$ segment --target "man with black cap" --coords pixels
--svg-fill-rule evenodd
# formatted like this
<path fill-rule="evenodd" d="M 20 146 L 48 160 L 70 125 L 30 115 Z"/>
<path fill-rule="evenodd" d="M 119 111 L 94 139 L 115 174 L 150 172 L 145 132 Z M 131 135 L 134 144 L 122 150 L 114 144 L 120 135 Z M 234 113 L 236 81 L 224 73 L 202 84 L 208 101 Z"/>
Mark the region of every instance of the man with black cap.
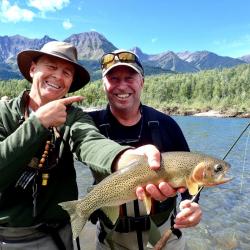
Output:
<path fill-rule="evenodd" d="M 172 151 L 189 151 L 189 148 L 181 130 L 177 124 L 171 117 L 141 103 L 140 97 L 144 84 L 144 72 L 142 64 L 136 54 L 126 50 L 117 50 L 110 53 L 104 54 L 101 59 L 101 63 L 103 79 L 103 87 L 109 102 L 106 109 L 92 112 L 90 114 L 103 135 L 123 145 L 129 145 L 135 147 L 141 146 L 147 144 L 154 144 L 161 152 Z M 161 236 L 164 231 L 172 227 L 172 234 L 166 245 L 167 249 L 174 250 L 185 248 L 185 242 L 179 229 L 194 226 L 198 224 L 201 218 L 201 210 L 198 204 L 184 199 L 190 199 L 190 195 L 186 192 L 181 195 L 183 200 L 180 205 L 182 211 L 176 215 L 176 192 L 169 187 L 169 193 L 164 194 L 159 193 L 153 197 L 153 207 L 151 211 L 151 215 L 147 217 L 145 209 L 142 203 L 137 201 L 132 202 L 122 205 L 120 209 L 120 219 L 114 228 L 100 210 L 92 215 L 92 221 L 95 222 L 98 218 L 97 229 L 97 249 L 140 249 L 152 249 Z M 147 192 L 151 192 L 152 185 L 146 187 Z M 167 183 L 160 183 L 167 189 Z M 167 195 L 172 198 L 166 199 Z"/>
<path fill-rule="evenodd" d="M 69 92 L 77 91 L 90 81 L 89 73 L 78 63 L 76 47 L 68 43 L 53 41 L 46 44 L 39 50 L 25 50 L 18 54 L 17 60 L 19 68 L 24 77 L 32 83 L 30 90 L 25 90 L 17 97 L 7 101 L 0 101 L 0 240 L 0 249 L 62 249 L 72 250 L 72 237 L 68 214 L 57 204 L 64 201 L 73 200 L 78 198 L 76 175 L 74 167 L 73 154 L 81 161 L 88 165 L 103 178 L 116 169 L 123 157 L 130 153 L 147 155 L 150 168 L 160 168 L 160 155 L 158 151 L 153 145 L 149 145 L 135 149 L 128 146 L 121 146 L 101 135 L 90 117 L 80 108 L 74 107 L 72 103 L 81 101 L 82 97 L 78 96 L 64 97 Z"/>

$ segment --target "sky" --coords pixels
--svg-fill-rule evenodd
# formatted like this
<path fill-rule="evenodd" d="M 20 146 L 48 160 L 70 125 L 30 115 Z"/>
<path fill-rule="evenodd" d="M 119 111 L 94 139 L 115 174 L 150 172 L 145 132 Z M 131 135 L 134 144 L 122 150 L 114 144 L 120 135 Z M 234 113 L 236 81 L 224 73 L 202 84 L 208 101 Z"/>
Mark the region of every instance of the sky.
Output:
<path fill-rule="evenodd" d="M 168 51 L 179 52 L 188 51 L 192 52 L 196 51 L 207 50 L 222 56 L 239 57 L 250 54 L 250 1 L 246 0 L 129 0 L 41 0 L 0 0 L 0 36 L 6 36 L 20 35 L 30 38 L 41 38 L 46 35 L 57 40 L 63 40 L 74 34 L 85 32 L 95 31 L 101 34 L 118 48 L 130 49 L 136 46 L 140 48 L 145 54 L 156 54 Z"/>

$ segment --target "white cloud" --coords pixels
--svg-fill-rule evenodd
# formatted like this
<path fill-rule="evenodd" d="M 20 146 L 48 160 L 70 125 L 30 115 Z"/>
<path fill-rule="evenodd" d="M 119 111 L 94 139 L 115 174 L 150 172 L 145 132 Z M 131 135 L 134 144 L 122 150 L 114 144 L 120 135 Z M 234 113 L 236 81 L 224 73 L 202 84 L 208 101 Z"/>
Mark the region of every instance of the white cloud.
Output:
<path fill-rule="evenodd" d="M 16 23 L 22 21 L 29 21 L 29 22 L 33 21 L 34 17 L 46 18 L 46 12 L 50 11 L 54 12 L 55 11 L 60 10 L 66 6 L 70 3 L 70 0 L 47 0 L 49 1 L 43 0 L 27 0 L 26 4 L 28 8 L 21 8 L 19 7 L 17 2 L 13 3 L 10 2 L 12 1 L 6 0 L 0 0 L 0 21 L 3 22 L 12 22 Z M 63 23 L 63 27 L 66 29 L 70 29 L 73 25 L 68 20 Z M 35 12 L 30 10 L 29 11 L 29 7 L 35 8 L 36 10 Z"/>
<path fill-rule="evenodd" d="M 9 1 L 7 0 L 2 0 L 2 2 L 0 8 L 0 20 L 3 22 L 13 22 L 15 23 L 21 21 L 32 21 L 35 16 L 35 13 L 27 9 L 22 9 L 16 4 L 10 5 Z"/>
<path fill-rule="evenodd" d="M 41 12 L 54 11 L 59 10 L 65 7 L 66 6 L 70 3 L 70 0 L 29 0 L 28 3 L 28 5 L 37 9 L 41 11 Z"/>
<path fill-rule="evenodd" d="M 64 29 L 66 29 L 67 30 L 72 28 L 73 26 L 73 25 L 68 18 L 67 20 L 63 21 L 62 26 L 63 24 Z"/>

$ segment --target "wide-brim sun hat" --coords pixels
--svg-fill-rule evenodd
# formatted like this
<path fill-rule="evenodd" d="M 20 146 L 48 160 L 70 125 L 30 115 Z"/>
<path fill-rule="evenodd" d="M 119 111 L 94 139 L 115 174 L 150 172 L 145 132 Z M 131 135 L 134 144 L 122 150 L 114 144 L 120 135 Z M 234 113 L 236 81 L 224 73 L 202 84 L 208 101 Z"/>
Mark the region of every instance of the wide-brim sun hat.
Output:
<path fill-rule="evenodd" d="M 136 57 L 136 61 L 134 62 L 123 62 L 118 59 L 114 58 L 114 62 L 113 65 L 112 65 L 107 68 L 103 68 L 102 72 L 102 76 L 105 77 L 108 73 L 109 72 L 114 68 L 118 67 L 119 66 L 124 66 L 129 67 L 136 71 L 138 73 L 143 77 L 144 77 L 144 70 L 140 61 L 137 55 L 130 51 L 123 49 L 119 49 L 112 52 L 111 53 L 112 54 L 118 54 L 122 52 L 127 52 L 135 55 Z M 109 54 L 111 54 L 110 53 L 106 53 Z M 107 54 L 103 55 L 104 56 Z"/>
<path fill-rule="evenodd" d="M 25 50 L 21 52 L 17 55 L 17 62 L 19 69 L 22 74 L 28 81 L 32 83 L 32 78 L 30 75 L 30 69 L 32 61 L 36 60 L 39 56 L 46 55 L 52 56 L 66 61 L 72 63 L 75 68 L 75 72 L 73 81 L 68 93 L 73 92 L 78 90 L 87 84 L 90 80 L 90 76 L 88 72 L 82 65 L 78 63 L 77 52 L 76 48 L 72 44 L 64 42 L 56 41 L 52 41 L 47 43 L 39 50 Z"/>

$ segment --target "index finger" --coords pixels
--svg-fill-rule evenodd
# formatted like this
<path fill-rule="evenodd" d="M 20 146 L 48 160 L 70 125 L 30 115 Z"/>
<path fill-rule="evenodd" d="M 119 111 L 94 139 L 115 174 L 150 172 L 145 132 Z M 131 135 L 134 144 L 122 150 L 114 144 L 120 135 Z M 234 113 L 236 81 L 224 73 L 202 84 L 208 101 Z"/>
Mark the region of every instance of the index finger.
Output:
<path fill-rule="evenodd" d="M 71 104 L 75 102 L 78 102 L 84 99 L 83 98 L 82 96 L 70 96 L 72 97 L 68 97 L 61 99 L 60 98 L 60 102 L 65 105 Z"/>

